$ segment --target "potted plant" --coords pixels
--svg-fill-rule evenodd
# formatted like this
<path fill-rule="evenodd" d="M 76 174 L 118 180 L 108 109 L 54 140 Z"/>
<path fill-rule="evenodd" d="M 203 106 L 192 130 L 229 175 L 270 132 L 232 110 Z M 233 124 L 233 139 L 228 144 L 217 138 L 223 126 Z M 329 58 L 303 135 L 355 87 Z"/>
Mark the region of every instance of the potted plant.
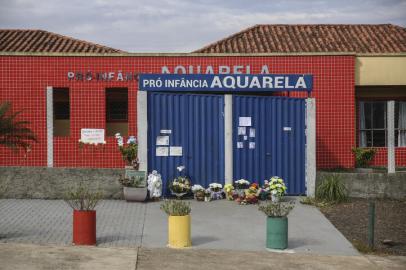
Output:
<path fill-rule="evenodd" d="M 209 185 L 209 189 L 211 194 L 211 198 L 214 200 L 223 199 L 222 184 L 216 183 L 212 183 L 210 184 Z"/>
<path fill-rule="evenodd" d="M 148 189 L 146 183 L 146 177 L 145 172 L 141 171 L 134 171 L 126 177 L 120 176 L 119 181 L 123 188 L 124 199 L 129 202 L 142 202 L 146 200 L 148 192 Z"/>
<path fill-rule="evenodd" d="M 274 202 L 279 202 L 281 197 L 286 193 L 287 188 L 283 180 L 277 176 L 274 176 L 270 179 L 269 184 L 269 188 L 271 195 L 271 200 Z"/>
<path fill-rule="evenodd" d="M 79 184 L 79 186 L 70 189 L 65 195 L 65 201 L 73 210 L 73 244 L 78 245 L 96 245 L 96 212 L 94 209 L 101 199 L 103 195 L 101 191 L 94 192 L 89 190 L 89 188 L 82 184 Z"/>
<path fill-rule="evenodd" d="M 376 149 L 372 148 L 353 148 L 352 151 L 355 157 L 355 166 L 357 171 L 360 172 L 369 173 L 373 171 L 372 168 L 368 168 L 370 163 L 373 159 L 376 153 Z"/>
<path fill-rule="evenodd" d="M 120 151 L 123 159 L 128 167 L 133 168 L 136 170 L 140 169 L 139 168 L 139 160 L 137 154 L 138 148 L 138 144 L 135 136 L 129 136 L 129 137 L 126 144 L 125 145 L 124 140 L 120 133 L 116 133 L 115 136 Z"/>
<path fill-rule="evenodd" d="M 191 246 L 191 218 L 190 214 L 191 210 L 190 204 L 180 200 L 165 200 L 163 204 L 161 204 L 160 209 L 164 211 L 168 216 L 168 246 L 174 248 L 182 248 Z"/>
<path fill-rule="evenodd" d="M 288 245 L 288 220 L 287 216 L 294 206 L 294 202 L 287 203 L 275 202 L 269 202 L 268 204 L 259 206 L 259 210 L 265 213 L 267 217 L 266 236 L 266 247 L 273 249 L 286 249 Z"/>
<path fill-rule="evenodd" d="M 204 201 L 205 195 L 205 189 L 200 185 L 195 184 L 195 185 L 191 186 L 193 187 L 191 188 L 195 198 L 198 201 Z"/>

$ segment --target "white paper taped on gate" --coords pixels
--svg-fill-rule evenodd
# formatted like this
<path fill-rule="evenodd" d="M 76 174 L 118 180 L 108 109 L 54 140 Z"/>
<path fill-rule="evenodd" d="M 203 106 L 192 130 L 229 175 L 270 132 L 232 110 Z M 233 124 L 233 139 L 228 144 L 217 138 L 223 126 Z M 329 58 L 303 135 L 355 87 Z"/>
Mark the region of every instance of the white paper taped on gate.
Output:
<path fill-rule="evenodd" d="M 248 140 L 248 136 L 245 135 L 244 138 L 244 140 Z"/>
<path fill-rule="evenodd" d="M 243 149 L 243 142 L 237 142 L 237 148 L 241 149 L 242 147 Z"/>
<path fill-rule="evenodd" d="M 169 148 L 167 147 L 156 147 L 156 156 L 169 156 Z"/>
<path fill-rule="evenodd" d="M 290 127 L 283 127 L 283 131 L 290 131 L 293 129 Z"/>
<path fill-rule="evenodd" d="M 255 149 L 255 142 L 250 142 L 249 145 L 249 149 Z"/>
<path fill-rule="evenodd" d="M 255 136 L 255 128 L 250 128 L 249 133 L 249 137 L 250 137 L 254 138 Z"/>
<path fill-rule="evenodd" d="M 239 117 L 239 126 L 243 126 L 245 127 L 249 126 L 248 127 L 252 125 L 251 122 L 251 117 Z"/>
<path fill-rule="evenodd" d="M 174 147 L 170 147 L 170 156 L 182 156 L 183 149 L 181 148 L 183 147 L 176 146 L 172 146 Z"/>
<path fill-rule="evenodd" d="M 159 145 L 169 145 L 169 136 L 157 136 L 156 143 L 157 147 Z"/>
<path fill-rule="evenodd" d="M 238 127 L 238 135 L 246 135 L 246 127 Z"/>
<path fill-rule="evenodd" d="M 160 133 L 163 134 L 171 134 L 171 130 L 162 129 L 161 131 L 160 129 Z"/>

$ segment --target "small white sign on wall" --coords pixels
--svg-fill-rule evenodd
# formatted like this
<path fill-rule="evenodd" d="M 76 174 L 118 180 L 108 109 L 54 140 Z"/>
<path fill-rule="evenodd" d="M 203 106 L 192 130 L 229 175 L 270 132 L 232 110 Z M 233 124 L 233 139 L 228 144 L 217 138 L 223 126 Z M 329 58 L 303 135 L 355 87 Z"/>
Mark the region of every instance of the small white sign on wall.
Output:
<path fill-rule="evenodd" d="M 156 156 L 169 156 L 169 147 L 156 147 Z"/>
<path fill-rule="evenodd" d="M 239 117 L 239 126 L 244 127 L 242 126 L 249 127 L 252 125 L 251 121 L 251 117 Z"/>
<path fill-rule="evenodd" d="M 156 143 L 157 146 L 169 145 L 169 136 L 157 136 Z"/>
<path fill-rule="evenodd" d="M 169 152 L 170 150 L 170 156 L 182 156 L 183 154 L 183 150 L 181 146 L 171 146 Z"/>
<path fill-rule="evenodd" d="M 82 128 L 81 131 L 81 140 L 83 143 L 96 144 L 103 144 L 105 140 L 105 130 L 103 129 L 96 129 Z"/>

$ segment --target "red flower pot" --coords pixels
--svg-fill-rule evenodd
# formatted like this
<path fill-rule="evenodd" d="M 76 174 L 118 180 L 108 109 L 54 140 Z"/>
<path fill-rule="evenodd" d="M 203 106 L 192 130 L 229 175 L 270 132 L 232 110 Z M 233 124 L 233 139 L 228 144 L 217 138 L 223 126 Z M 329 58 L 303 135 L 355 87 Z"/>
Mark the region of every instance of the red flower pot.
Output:
<path fill-rule="evenodd" d="M 75 210 L 73 212 L 73 244 L 78 245 L 96 245 L 96 210 L 83 211 Z"/>

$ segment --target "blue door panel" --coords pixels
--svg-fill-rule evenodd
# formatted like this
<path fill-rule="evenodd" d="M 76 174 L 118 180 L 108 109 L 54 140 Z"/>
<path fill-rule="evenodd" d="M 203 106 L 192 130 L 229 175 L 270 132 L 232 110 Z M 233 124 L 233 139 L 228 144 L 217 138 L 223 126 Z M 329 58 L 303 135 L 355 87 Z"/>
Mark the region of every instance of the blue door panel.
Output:
<path fill-rule="evenodd" d="M 282 97 L 244 96 L 233 96 L 233 171 L 234 179 L 245 179 L 262 184 L 264 180 L 276 175 L 284 179 L 288 189 L 288 194 L 305 194 L 305 101 L 301 99 Z M 251 117 L 251 127 L 246 127 L 247 135 L 238 135 L 239 117 Z M 250 128 L 255 128 L 255 137 L 249 137 L 249 131 Z M 255 144 L 255 148 L 250 150 L 249 146 L 250 142 Z M 243 148 L 236 147 L 238 142 L 243 143 Z"/>
<path fill-rule="evenodd" d="M 149 171 L 156 170 L 162 175 L 165 190 L 170 181 L 179 174 L 176 168 L 181 165 L 186 166 L 186 173 L 191 179 L 193 184 L 199 184 L 206 187 L 212 182 L 216 182 L 224 184 L 224 99 L 222 95 L 207 95 L 167 93 L 148 93 L 148 167 Z M 171 134 L 167 134 L 169 137 L 169 146 L 181 146 L 183 151 L 182 156 L 156 156 L 156 140 L 158 136 L 166 134 L 161 134 L 161 130 L 171 130 Z"/>

